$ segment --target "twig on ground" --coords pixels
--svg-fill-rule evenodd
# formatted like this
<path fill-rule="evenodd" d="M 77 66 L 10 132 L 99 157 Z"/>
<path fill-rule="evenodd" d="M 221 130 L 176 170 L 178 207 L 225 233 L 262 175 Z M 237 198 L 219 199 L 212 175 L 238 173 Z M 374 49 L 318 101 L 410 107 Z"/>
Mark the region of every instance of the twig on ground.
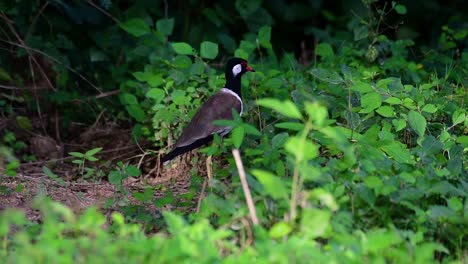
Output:
<path fill-rule="evenodd" d="M 247 181 L 245 172 L 238 148 L 237 149 L 233 149 L 232 151 L 241 182 L 244 193 L 248 207 L 251 219 L 254 225 L 258 225 L 259 221 L 256 214 L 256 210 L 253 201 Z"/>

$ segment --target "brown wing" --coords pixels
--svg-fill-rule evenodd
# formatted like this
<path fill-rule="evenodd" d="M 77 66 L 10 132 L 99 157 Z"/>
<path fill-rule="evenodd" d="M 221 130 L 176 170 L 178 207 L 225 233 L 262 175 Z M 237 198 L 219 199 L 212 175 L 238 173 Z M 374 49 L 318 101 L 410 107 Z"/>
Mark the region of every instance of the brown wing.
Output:
<path fill-rule="evenodd" d="M 231 129 L 230 127 L 218 126 L 214 125 L 212 121 L 224 119 L 233 119 L 232 114 L 233 107 L 239 114 L 241 110 L 241 102 L 235 95 L 222 91 L 220 91 L 208 98 L 206 102 L 202 105 L 191 121 L 183 131 L 173 148 L 181 147 L 189 145 L 198 140 L 209 136 L 215 133 L 227 132 Z"/>

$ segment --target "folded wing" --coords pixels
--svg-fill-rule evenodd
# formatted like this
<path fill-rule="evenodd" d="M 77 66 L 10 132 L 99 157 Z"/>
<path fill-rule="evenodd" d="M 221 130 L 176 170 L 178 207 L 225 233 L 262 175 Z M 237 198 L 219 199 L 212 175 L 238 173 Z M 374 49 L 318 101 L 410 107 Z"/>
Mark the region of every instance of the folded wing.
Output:
<path fill-rule="evenodd" d="M 184 129 L 171 152 L 166 155 L 161 161 L 164 162 L 184 153 L 206 144 L 212 140 L 214 134 L 226 135 L 232 128 L 227 126 L 217 126 L 212 123 L 216 120 L 227 119 L 233 119 L 232 114 L 232 109 L 235 109 L 239 114 L 242 109 L 242 103 L 239 97 L 232 93 L 222 90 L 213 95 L 202 105 L 189 124 Z"/>

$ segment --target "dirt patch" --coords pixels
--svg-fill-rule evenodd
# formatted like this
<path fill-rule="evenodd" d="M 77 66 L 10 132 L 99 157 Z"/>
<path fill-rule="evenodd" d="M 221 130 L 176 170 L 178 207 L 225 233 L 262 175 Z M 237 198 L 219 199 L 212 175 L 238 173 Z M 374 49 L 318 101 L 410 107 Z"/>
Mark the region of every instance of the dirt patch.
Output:
<path fill-rule="evenodd" d="M 112 197 L 114 201 L 121 200 L 134 205 L 142 205 L 146 209 L 155 212 L 162 209 L 154 206 L 152 202 L 141 203 L 131 195 L 135 192 L 142 192 L 147 188 L 151 188 L 155 191 L 153 199 L 157 199 L 165 195 L 169 191 L 176 197 L 186 194 L 191 187 L 191 176 L 195 174 L 200 175 L 206 175 L 206 165 L 202 157 L 203 162 L 193 162 L 196 152 L 177 158 L 175 162 L 162 167 L 155 166 L 159 163 L 155 151 L 147 150 L 152 148 L 151 142 L 145 141 L 136 142 L 131 136 L 131 129 L 118 127 L 112 123 L 97 122 L 87 128 L 71 126 L 67 129 L 75 136 L 66 142 L 61 141 L 59 136 L 43 135 L 22 130 L 16 127 L 14 120 L 0 119 L 0 127 L 6 127 L 17 136 L 16 140 L 22 140 L 27 146 L 15 155 L 21 157 L 33 155 L 37 160 L 33 162 L 22 161 L 17 174 L 13 177 L 2 175 L 3 170 L 1 161 L 6 161 L 0 155 L 0 212 L 6 208 L 18 208 L 25 211 L 28 219 L 35 221 L 41 219 L 38 211 L 34 209 L 33 202 L 36 196 L 44 195 L 71 208 L 75 213 L 79 213 L 91 206 L 97 206 L 103 213 L 107 214 L 119 207 L 105 206 Z M 142 173 L 140 177 L 126 179 L 123 184 L 124 189 L 130 191 L 126 194 L 119 193 L 114 185 L 108 181 L 109 172 L 117 168 L 117 161 L 126 164 L 132 164 L 138 167 Z M 95 155 L 99 160 L 95 162 L 87 162 L 85 166 L 95 170 L 90 178 L 84 178 L 77 164 L 71 163 L 77 157 L 71 157 L 68 153 L 73 151 L 84 153 L 89 150 L 101 146 L 101 151 Z M 195 194 L 190 206 L 184 209 L 191 211 L 196 209 L 200 190 L 190 190 Z M 44 167 L 53 172 L 57 179 L 52 178 L 44 173 Z M 164 209 L 173 209 L 173 205 L 166 205 Z M 40 128 L 38 124 L 33 128 Z M 33 131 L 42 131 L 38 129 Z"/>
<path fill-rule="evenodd" d="M 107 181 L 107 177 L 101 180 L 85 181 L 69 175 L 74 173 L 74 165 L 67 169 L 67 163 L 60 166 L 52 163 L 50 167 L 58 167 L 54 171 L 64 182 L 59 182 L 42 173 L 42 164 L 37 164 L 33 166 L 29 165 L 24 167 L 16 176 L 12 177 L 4 175 L 0 175 L 0 185 L 4 190 L 0 194 L 0 211 L 9 208 L 18 208 L 24 210 L 29 220 L 36 221 L 40 220 L 40 216 L 39 211 L 35 210 L 33 204 L 35 197 L 40 195 L 44 195 L 71 208 L 75 213 L 79 213 L 91 206 L 97 206 L 103 213 L 107 214 L 115 209 L 104 208 L 105 203 L 111 198 L 116 198 L 117 191 L 115 186 Z M 205 166 L 204 162 L 199 165 L 186 163 L 181 159 L 160 169 L 159 174 L 146 174 L 136 178 L 129 178 L 124 181 L 123 186 L 125 189 L 130 191 L 126 198 L 130 204 L 138 205 L 144 205 L 131 195 L 132 192 L 142 192 L 146 188 L 150 187 L 154 189 L 154 199 L 161 198 L 169 189 L 175 196 L 187 193 L 191 185 L 191 176 L 194 169 L 198 175 L 205 175 Z M 197 206 L 198 196 L 198 192 L 193 199 L 192 205 L 184 210 L 194 211 Z M 151 204 L 144 204 L 145 208 L 155 213 L 160 209 Z M 171 204 L 164 209 L 173 209 Z"/>

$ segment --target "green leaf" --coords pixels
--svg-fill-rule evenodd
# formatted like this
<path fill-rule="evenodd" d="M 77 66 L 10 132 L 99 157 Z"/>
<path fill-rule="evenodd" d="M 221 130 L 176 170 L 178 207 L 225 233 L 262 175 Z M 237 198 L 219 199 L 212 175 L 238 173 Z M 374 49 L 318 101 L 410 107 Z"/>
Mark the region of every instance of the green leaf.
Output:
<path fill-rule="evenodd" d="M 437 107 L 435 105 L 431 104 L 426 104 L 422 109 L 423 112 L 431 113 L 435 113 L 437 111 Z"/>
<path fill-rule="evenodd" d="M 42 169 L 42 170 L 46 176 L 47 176 L 58 183 L 58 184 L 62 186 L 66 186 L 66 182 L 65 184 L 64 180 L 54 173 L 47 167 L 43 166 Z"/>
<path fill-rule="evenodd" d="M 119 98 L 122 104 L 127 105 L 137 105 L 138 103 L 137 97 L 132 94 L 128 93 L 124 93 L 119 95 Z"/>
<path fill-rule="evenodd" d="M 245 132 L 244 128 L 243 126 L 239 126 L 235 128 L 234 128 L 231 134 L 231 139 L 232 137 L 233 143 L 235 148 L 240 148 L 241 145 L 244 138 Z"/>
<path fill-rule="evenodd" d="M 85 156 L 89 157 L 94 155 L 101 151 L 104 148 L 100 147 L 97 147 L 99 148 L 94 148 L 90 150 L 88 150 L 85 154 Z"/>
<path fill-rule="evenodd" d="M 389 248 L 393 245 L 400 243 L 402 239 L 395 231 L 382 229 L 375 230 L 370 230 L 367 235 L 367 239 L 363 239 L 362 245 L 364 249 L 364 252 L 368 252 L 376 254 L 381 254 L 381 252 Z"/>
<path fill-rule="evenodd" d="M 177 43 L 172 43 L 172 47 L 177 54 L 184 55 L 191 55 L 195 54 L 194 50 L 188 43 L 182 42 L 175 42 Z"/>
<path fill-rule="evenodd" d="M 350 128 L 354 130 L 358 128 L 362 121 L 358 113 L 353 112 L 348 110 L 345 110 L 344 113 L 344 117 L 346 121 L 347 121 Z"/>
<path fill-rule="evenodd" d="M 408 114 L 408 121 L 410 126 L 415 130 L 417 134 L 421 137 L 424 135 L 426 127 L 426 120 L 420 113 L 413 110 L 411 110 Z"/>
<path fill-rule="evenodd" d="M 197 59 L 191 66 L 190 70 L 190 74 L 195 75 L 200 75 L 204 72 L 205 66 L 203 62 L 201 60 Z"/>
<path fill-rule="evenodd" d="M 165 94 L 164 90 L 162 89 L 156 88 L 152 88 L 146 93 L 146 97 L 154 99 L 158 102 L 159 102 L 164 98 Z"/>
<path fill-rule="evenodd" d="M 282 128 L 282 129 L 286 129 L 294 131 L 300 131 L 304 128 L 304 124 L 303 123 L 293 122 L 283 122 L 275 124 L 275 127 Z"/>
<path fill-rule="evenodd" d="M 201 57 L 209 59 L 215 59 L 218 54 L 218 45 L 219 44 L 208 41 L 205 41 L 201 43 L 200 48 L 200 53 Z"/>
<path fill-rule="evenodd" d="M 271 41 L 271 27 L 269 26 L 262 26 L 259 31 L 258 38 L 259 44 L 263 47 L 268 49 L 272 48 Z"/>
<path fill-rule="evenodd" d="M 332 57 L 334 56 L 334 52 L 333 49 L 330 44 L 326 43 L 321 43 L 317 45 L 315 49 L 315 53 L 323 58 L 327 58 Z"/>
<path fill-rule="evenodd" d="M 372 87 L 369 83 L 361 82 L 356 82 L 352 87 L 351 85 L 351 90 L 361 93 L 367 93 L 373 91 Z"/>
<path fill-rule="evenodd" d="M 423 150 L 423 154 L 426 156 L 431 156 L 435 155 L 443 150 L 443 146 L 442 142 L 441 142 L 434 137 L 432 136 L 425 136 L 421 144 L 421 146 Z"/>
<path fill-rule="evenodd" d="M 242 123 L 242 125 L 241 125 L 244 129 L 246 134 L 254 135 L 257 136 L 261 136 L 262 134 L 257 128 L 251 125 L 246 123 Z"/>
<path fill-rule="evenodd" d="M 179 55 L 174 58 L 173 65 L 178 68 L 184 69 L 188 68 L 192 65 L 192 61 L 188 56 L 184 55 Z"/>
<path fill-rule="evenodd" d="M 364 177 L 364 182 L 366 186 L 372 189 L 377 189 L 381 187 L 382 187 L 383 183 L 381 179 L 379 177 L 375 176 L 369 176 L 365 178 Z"/>
<path fill-rule="evenodd" d="M 267 194 L 276 199 L 288 199 L 288 192 L 285 186 L 285 183 L 277 176 L 270 172 L 262 170 L 254 169 L 253 171 L 252 169 L 252 174 L 256 177 L 263 186 Z"/>
<path fill-rule="evenodd" d="M 306 237 L 315 238 L 321 236 L 323 236 L 330 225 L 331 214 L 329 211 L 313 208 L 304 208 L 301 219 L 301 233 Z"/>
<path fill-rule="evenodd" d="M 389 106 L 381 106 L 375 111 L 379 114 L 385 117 L 393 117 L 395 115 L 393 107 Z"/>
<path fill-rule="evenodd" d="M 139 169 L 135 166 L 134 165 L 130 165 L 125 168 L 125 172 L 130 176 L 135 177 L 139 177 L 137 176 L 141 175 L 141 173 Z"/>
<path fill-rule="evenodd" d="M 451 197 L 448 201 L 448 207 L 455 211 L 462 211 L 463 209 L 463 204 L 459 198 L 457 197 Z"/>
<path fill-rule="evenodd" d="M 86 156 L 85 159 L 89 161 L 93 161 L 92 162 L 99 160 L 98 159 L 92 156 Z"/>
<path fill-rule="evenodd" d="M 369 31 L 368 26 L 364 25 L 360 25 L 362 26 L 355 26 L 353 30 L 354 36 L 354 40 L 357 41 L 368 37 L 369 35 Z"/>
<path fill-rule="evenodd" d="M 120 27 L 129 33 L 136 37 L 138 37 L 142 36 L 151 32 L 149 25 L 142 19 L 138 18 L 134 18 L 126 21 L 120 24 Z"/>
<path fill-rule="evenodd" d="M 133 197 L 142 202 L 150 201 L 153 198 L 154 192 L 155 191 L 150 188 L 144 188 L 146 189 L 142 192 L 135 192 L 131 195 L 133 195 Z"/>
<path fill-rule="evenodd" d="M 161 32 L 163 35 L 168 36 L 172 34 L 174 26 L 174 18 L 170 18 L 168 19 L 161 19 L 157 21 L 156 26 L 157 31 Z"/>
<path fill-rule="evenodd" d="M 402 163 L 413 164 L 412 156 L 410 152 L 408 150 L 405 145 L 397 141 L 393 141 L 393 142 L 387 145 L 381 147 L 384 152 L 389 156 L 398 162 Z"/>
<path fill-rule="evenodd" d="M 318 102 L 311 103 L 309 102 L 305 102 L 305 109 L 307 113 L 311 119 L 318 127 L 322 127 L 324 124 L 328 116 L 328 112 L 326 108 L 318 103 Z"/>
<path fill-rule="evenodd" d="M 241 49 L 236 49 L 236 51 L 234 53 L 235 57 L 244 58 L 242 59 L 248 60 L 249 56 L 249 55 L 245 50 Z"/>
<path fill-rule="evenodd" d="M 406 126 L 406 120 L 404 119 L 393 119 L 392 122 L 393 126 L 394 124 L 395 130 L 396 132 L 397 130 L 397 132 L 405 128 Z"/>
<path fill-rule="evenodd" d="M 117 170 L 114 170 L 110 172 L 108 176 L 108 181 L 113 184 L 118 186 L 122 183 L 120 182 L 126 177 L 121 172 Z"/>
<path fill-rule="evenodd" d="M 268 98 L 263 98 L 265 99 L 261 99 L 257 100 L 257 104 L 264 107 L 272 109 L 287 117 L 291 118 L 302 119 L 302 115 L 301 113 L 295 104 L 289 100 L 284 101 L 280 101 L 276 99 Z"/>
<path fill-rule="evenodd" d="M 466 117 L 465 114 L 464 110 L 460 109 L 459 109 L 455 111 L 452 116 L 452 121 L 453 125 L 455 125 L 464 122 Z"/>
<path fill-rule="evenodd" d="M 0 80 L 9 81 L 13 80 L 12 79 L 9 73 L 7 72 L 2 68 L 0 68 Z"/>
<path fill-rule="evenodd" d="M 21 128 L 25 130 L 32 130 L 33 128 L 32 124 L 29 118 L 24 116 L 17 116 L 16 118 L 16 122 L 20 128 Z"/>
<path fill-rule="evenodd" d="M 448 207 L 444 206 L 434 205 L 436 206 L 431 206 L 429 209 L 429 214 L 431 218 L 438 220 L 446 219 L 452 217 L 456 216 L 456 212 L 452 209 Z"/>
<path fill-rule="evenodd" d="M 270 79 L 269 79 L 265 82 L 263 86 L 266 87 L 268 87 L 268 89 L 277 89 L 281 88 L 284 84 L 284 83 L 283 79 L 275 77 Z"/>
<path fill-rule="evenodd" d="M 460 144 L 465 148 L 467 148 L 468 146 L 468 136 L 464 135 L 463 136 L 459 136 L 456 140 L 456 142 Z"/>
<path fill-rule="evenodd" d="M 137 105 L 127 105 L 126 108 L 127 112 L 129 113 L 131 117 L 133 117 L 136 121 L 141 122 L 145 119 L 145 114 L 143 110 L 140 106 L 136 104 Z"/>
<path fill-rule="evenodd" d="M 334 71 L 330 71 L 325 69 L 319 68 L 315 68 L 309 71 L 309 73 L 313 75 L 315 77 L 323 81 L 333 84 L 340 84 L 344 82 L 343 78 L 336 72 Z"/>
<path fill-rule="evenodd" d="M 285 144 L 285 150 L 292 154 L 299 162 L 304 160 L 308 160 L 316 158 L 318 155 L 318 145 L 314 144 L 314 143 L 307 139 L 303 139 L 296 136 L 294 137 L 290 137 Z"/>
<path fill-rule="evenodd" d="M 279 222 L 275 224 L 274 224 L 272 228 L 269 231 L 269 236 L 272 238 L 280 238 L 285 236 L 289 234 L 292 230 L 292 229 L 288 223 L 284 222 Z"/>
<path fill-rule="evenodd" d="M 74 157 L 81 158 L 85 157 L 86 156 L 82 153 L 78 152 L 69 152 L 68 154 Z"/>
<path fill-rule="evenodd" d="M 382 102 L 382 98 L 380 94 L 375 92 L 370 92 L 372 93 L 365 94 L 365 95 L 361 97 L 361 105 L 363 109 L 359 112 L 362 113 L 369 113 L 373 111 L 375 109 L 381 106 Z"/>
<path fill-rule="evenodd" d="M 402 104 L 402 102 L 399 98 L 395 97 L 390 97 L 386 99 L 385 102 L 392 105 L 397 105 Z"/>
<path fill-rule="evenodd" d="M 395 8 L 395 10 L 398 14 L 403 15 L 407 13 L 407 10 L 405 6 L 401 4 L 397 4 L 394 8 Z"/>
<path fill-rule="evenodd" d="M 153 202 L 154 205 L 159 208 L 164 206 L 168 204 L 170 204 L 174 201 L 174 197 L 172 195 L 170 196 L 166 196 L 165 194 L 165 196 L 158 199 Z"/>

